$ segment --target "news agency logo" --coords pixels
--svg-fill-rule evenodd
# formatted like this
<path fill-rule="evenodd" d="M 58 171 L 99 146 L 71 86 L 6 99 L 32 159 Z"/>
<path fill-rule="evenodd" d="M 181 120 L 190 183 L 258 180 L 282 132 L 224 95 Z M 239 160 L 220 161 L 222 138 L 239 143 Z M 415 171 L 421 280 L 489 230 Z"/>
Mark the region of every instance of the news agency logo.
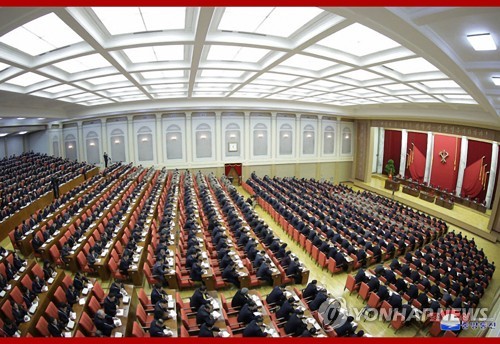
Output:
<path fill-rule="evenodd" d="M 320 324 L 324 329 L 328 327 L 335 329 L 345 324 L 347 321 L 348 316 L 347 311 L 347 303 L 343 297 L 339 297 L 337 298 L 333 298 L 323 302 L 318 310 L 319 315 L 323 320 L 321 324 Z"/>
<path fill-rule="evenodd" d="M 449 313 L 451 314 L 446 314 L 442 319 L 440 325 L 441 330 L 446 331 L 457 331 L 461 330 L 461 327 L 462 323 L 459 316 L 455 315 L 457 314 Z"/>

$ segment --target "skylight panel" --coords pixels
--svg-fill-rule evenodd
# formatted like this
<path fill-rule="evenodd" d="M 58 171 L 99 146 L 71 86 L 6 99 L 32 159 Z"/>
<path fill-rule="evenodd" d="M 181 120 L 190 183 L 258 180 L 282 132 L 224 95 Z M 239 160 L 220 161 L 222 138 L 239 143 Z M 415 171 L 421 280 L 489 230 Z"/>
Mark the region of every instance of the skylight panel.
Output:
<path fill-rule="evenodd" d="M 298 54 L 289 58 L 281 63 L 281 66 L 285 66 L 299 68 L 307 70 L 319 71 L 332 66 L 336 64 L 332 62 L 327 60 Z"/>
<path fill-rule="evenodd" d="M 207 56 L 207 60 L 225 61 L 229 61 L 250 62 L 255 63 L 261 60 L 270 50 L 265 49 L 255 48 L 251 48 L 235 46 L 217 45 L 211 45 Z"/>
<path fill-rule="evenodd" d="M 184 45 L 168 45 L 166 46 L 142 47 L 137 48 L 125 49 L 124 52 L 128 56 L 132 63 L 139 63 L 161 61 L 178 61 L 184 59 Z"/>
<path fill-rule="evenodd" d="M 102 77 L 94 78 L 86 80 L 87 81 L 95 85 L 102 85 L 108 83 L 120 82 L 124 81 L 128 81 L 128 80 L 124 75 L 118 74 L 120 75 L 113 75 Z"/>
<path fill-rule="evenodd" d="M 52 87 L 42 90 L 45 92 L 51 93 L 54 94 L 66 91 L 72 90 L 76 90 L 78 89 L 70 85 L 64 84 L 61 85 Z"/>
<path fill-rule="evenodd" d="M 143 100 L 150 99 L 146 96 L 144 95 L 126 95 L 118 97 L 120 98 L 118 99 L 122 100 L 127 101 L 139 100 Z"/>
<path fill-rule="evenodd" d="M 354 71 L 342 74 L 339 76 L 353 79 L 359 81 L 365 81 L 380 78 L 381 76 L 377 74 L 368 71 L 362 70 L 356 70 Z"/>
<path fill-rule="evenodd" d="M 458 95 L 448 94 L 443 96 L 447 97 L 445 98 L 452 99 L 462 99 L 473 100 L 472 96 L 468 95 Z"/>
<path fill-rule="evenodd" d="M 149 7 L 145 8 L 135 7 L 94 7 L 93 10 L 111 35 L 116 35 L 128 33 L 161 30 L 185 29 L 185 24 L 186 7 Z"/>
<path fill-rule="evenodd" d="M 348 53 L 352 55 L 360 57 L 374 53 L 379 52 L 400 46 L 400 44 L 385 36 L 369 28 L 358 23 L 355 23 L 333 34 L 318 42 L 317 44 L 328 47 Z"/>
<path fill-rule="evenodd" d="M 105 90 L 114 96 L 117 94 L 119 94 L 129 92 L 139 92 L 139 91 L 136 86 L 133 86 L 129 87 L 123 87 L 111 89 L 109 89 Z"/>
<path fill-rule="evenodd" d="M 167 70 L 163 71 L 156 71 L 144 72 L 140 73 L 144 79 L 152 79 L 171 78 L 175 78 L 184 77 L 184 70 Z"/>
<path fill-rule="evenodd" d="M 113 101 L 108 99 L 94 99 L 96 100 L 92 100 L 84 102 L 86 104 L 81 104 L 84 105 L 99 105 L 113 103 Z"/>
<path fill-rule="evenodd" d="M 431 88 L 461 88 L 455 81 L 451 80 L 437 80 L 435 81 L 424 81 L 420 83 L 424 84 L 426 87 Z"/>
<path fill-rule="evenodd" d="M 201 71 L 201 77 L 219 77 L 234 78 L 238 78 L 242 76 L 245 72 L 246 71 L 236 70 L 213 70 L 205 69 Z"/>
<path fill-rule="evenodd" d="M 2 71 L 7 68 L 11 66 L 10 65 L 0 62 L 0 71 Z"/>
<path fill-rule="evenodd" d="M 226 93 L 224 92 L 193 92 L 193 96 L 208 97 L 221 97 L 225 96 Z"/>
<path fill-rule="evenodd" d="M 382 87 L 387 89 L 390 90 L 395 91 L 404 90 L 408 90 L 412 89 L 412 88 L 404 84 L 390 84 L 388 85 L 383 85 Z"/>
<path fill-rule="evenodd" d="M 20 86 L 25 87 L 44 81 L 49 79 L 38 74 L 30 72 L 28 72 L 7 81 L 6 83 L 17 85 Z"/>
<path fill-rule="evenodd" d="M 20 50 L 30 55 L 35 56 L 46 52 L 82 41 L 82 38 L 77 34 L 68 26 L 54 13 L 50 13 L 25 24 L 15 29 L 0 37 L 0 42 L 4 43 Z"/>
<path fill-rule="evenodd" d="M 157 93 L 153 95 L 156 98 L 170 98 L 183 97 L 187 96 L 185 92 L 163 92 L 161 93 Z"/>
<path fill-rule="evenodd" d="M 384 66 L 394 70 L 401 74 L 409 74 L 418 73 L 439 71 L 440 70 L 423 58 L 419 57 L 417 58 L 413 58 L 385 64 Z"/>
<path fill-rule="evenodd" d="M 150 88 L 154 91 L 166 89 L 181 88 L 185 88 L 186 84 L 180 83 L 173 83 L 171 84 L 161 84 L 149 85 L 149 89 Z"/>
<path fill-rule="evenodd" d="M 83 71 L 89 70 L 111 66 L 111 64 L 103 57 L 99 54 L 94 54 L 67 60 L 53 64 L 57 67 L 69 73 L 77 73 Z"/>
<path fill-rule="evenodd" d="M 492 82 L 495 84 L 493 85 L 500 86 L 500 76 L 492 76 Z"/>
<path fill-rule="evenodd" d="M 283 37 L 288 37 L 315 17 L 324 11 L 314 7 L 226 7 L 218 27 L 219 30 L 235 31 L 242 32 L 262 34 Z"/>
<path fill-rule="evenodd" d="M 261 80 L 280 81 L 284 81 L 288 82 L 297 79 L 297 76 L 293 75 L 284 74 L 274 73 L 265 73 L 263 74 L 257 78 L 257 80 Z"/>

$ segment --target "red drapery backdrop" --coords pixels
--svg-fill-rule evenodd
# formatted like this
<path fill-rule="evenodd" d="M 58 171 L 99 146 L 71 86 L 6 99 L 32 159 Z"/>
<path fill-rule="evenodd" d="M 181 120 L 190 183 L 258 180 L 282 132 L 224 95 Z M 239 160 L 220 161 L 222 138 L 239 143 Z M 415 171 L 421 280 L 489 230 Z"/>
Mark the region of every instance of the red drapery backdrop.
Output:
<path fill-rule="evenodd" d="M 407 149 L 407 160 L 405 172 L 405 176 L 408 178 L 410 177 L 414 180 L 418 180 L 420 183 L 423 182 L 425 171 L 426 158 L 427 142 L 427 133 L 408 132 Z"/>
<path fill-rule="evenodd" d="M 242 164 L 240 163 L 236 163 L 234 164 L 225 164 L 225 175 L 227 176 L 232 168 L 234 168 L 237 174 L 241 177 L 242 175 Z"/>
<path fill-rule="evenodd" d="M 489 171 L 491 166 L 492 150 L 492 144 L 490 143 L 472 140 L 468 140 L 468 152 L 466 168 L 464 172 L 464 178 L 462 188 L 462 196 L 468 196 L 472 199 L 477 198 L 479 202 L 483 202 L 485 198 L 488 185 Z"/>
<path fill-rule="evenodd" d="M 390 158 L 394 161 L 394 165 L 396 170 L 395 174 L 399 173 L 401 149 L 402 132 L 394 130 L 385 130 L 384 147 L 383 168 L 383 172 L 385 175 L 385 166 Z"/>
<path fill-rule="evenodd" d="M 461 138 L 435 134 L 434 137 L 434 143 L 432 168 L 430 184 L 435 187 L 438 187 L 442 190 L 454 191 L 455 190 L 459 167 L 460 157 Z M 441 153 L 447 156 L 444 163 L 442 160 Z"/>

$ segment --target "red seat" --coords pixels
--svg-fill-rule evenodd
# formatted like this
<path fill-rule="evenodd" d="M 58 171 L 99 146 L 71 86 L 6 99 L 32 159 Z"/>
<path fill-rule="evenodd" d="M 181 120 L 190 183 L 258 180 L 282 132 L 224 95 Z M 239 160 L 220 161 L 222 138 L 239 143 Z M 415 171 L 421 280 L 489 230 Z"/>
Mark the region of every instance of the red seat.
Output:
<path fill-rule="evenodd" d="M 367 304 L 368 307 L 377 309 L 381 306 L 380 297 L 374 292 L 370 294 Z"/>
<path fill-rule="evenodd" d="M 51 317 L 59 319 L 58 318 L 58 310 L 54 303 L 52 302 L 50 302 L 47 307 L 45 311 L 45 313 L 46 315 Z"/>
<path fill-rule="evenodd" d="M 79 324 L 80 329 L 82 329 L 87 337 L 91 337 L 95 336 L 96 328 L 92 320 L 87 313 L 83 312 L 81 315 L 80 319 Z"/>
<path fill-rule="evenodd" d="M 318 257 L 318 263 L 321 268 L 323 268 L 328 265 L 326 254 L 320 251 L 319 250 Z"/>
<path fill-rule="evenodd" d="M 136 322 L 133 323 L 132 333 L 132 337 L 139 338 L 150 337 L 149 333 L 146 333 L 140 325 Z"/>
<path fill-rule="evenodd" d="M 312 241 L 308 239 L 305 242 L 305 249 L 308 254 L 311 254 L 312 247 L 313 245 L 312 246 Z"/>
<path fill-rule="evenodd" d="M 145 292 L 143 288 L 141 288 L 138 293 L 138 297 L 141 304 L 146 312 L 149 312 L 154 311 L 154 306 L 149 298 Z"/>
<path fill-rule="evenodd" d="M 382 308 L 383 312 L 382 314 L 386 316 L 384 317 L 386 321 L 390 320 L 391 311 L 392 307 L 387 301 L 383 301 L 381 305 L 381 310 Z"/>
<path fill-rule="evenodd" d="M 155 284 L 160 283 L 160 281 L 153 277 L 153 275 L 150 267 L 146 262 L 143 267 L 143 271 L 147 281 L 150 287 Z"/>
<path fill-rule="evenodd" d="M 390 324 L 395 330 L 395 332 L 401 328 L 405 325 L 404 317 L 401 313 L 397 312 L 395 312 L 394 316 Z"/>
<path fill-rule="evenodd" d="M 48 330 L 48 323 L 44 317 L 40 317 L 35 327 L 41 337 L 52 337 L 49 331 Z"/>
<path fill-rule="evenodd" d="M 93 316 L 95 316 L 96 312 L 101 308 L 101 306 L 99 302 L 95 296 L 91 296 L 88 306 L 88 310 L 90 311 L 90 315 Z"/>
<path fill-rule="evenodd" d="M 59 303 L 63 302 L 67 302 L 66 294 L 61 286 L 59 286 L 54 294 L 54 296 L 55 300 Z"/>
<path fill-rule="evenodd" d="M 342 271 L 342 268 L 338 267 L 337 268 L 336 262 L 331 256 L 328 260 L 328 269 L 332 274 L 332 275 L 334 274 Z"/>
<path fill-rule="evenodd" d="M 154 320 L 154 316 L 152 314 L 150 315 L 147 314 L 141 303 L 140 302 L 137 306 L 136 312 L 136 316 L 140 323 L 143 328 L 148 328 L 150 327 L 153 320 Z"/>
<path fill-rule="evenodd" d="M 118 265 L 116 261 L 112 258 L 110 258 L 108 263 L 108 267 L 112 275 L 115 279 L 123 280 L 127 280 L 128 278 L 128 276 L 121 273 L 119 269 L 118 270 Z"/>
<path fill-rule="evenodd" d="M 363 282 L 362 281 L 359 289 L 359 293 L 358 296 L 361 296 L 363 300 L 367 300 L 368 299 L 371 292 L 369 286 L 365 283 Z"/>
<path fill-rule="evenodd" d="M 347 289 L 351 292 L 349 293 L 352 294 L 352 292 L 359 290 L 361 283 L 360 283 L 356 285 L 354 276 L 350 275 L 347 275 L 346 284 L 344 288 L 344 290 Z"/>
<path fill-rule="evenodd" d="M 314 261 L 318 261 L 318 258 L 319 250 L 317 246 L 312 245 L 311 252 L 311 256 Z"/>
<path fill-rule="evenodd" d="M 85 273 L 93 273 L 94 271 L 94 269 L 88 265 L 88 261 L 87 261 L 86 257 L 82 251 L 80 251 L 77 256 L 77 261 L 80 267 L 80 270 Z"/>
<path fill-rule="evenodd" d="M 96 281 L 92 289 L 92 292 L 99 302 L 100 303 L 102 303 L 104 301 L 105 297 L 105 293 L 102 287 L 98 281 Z"/>

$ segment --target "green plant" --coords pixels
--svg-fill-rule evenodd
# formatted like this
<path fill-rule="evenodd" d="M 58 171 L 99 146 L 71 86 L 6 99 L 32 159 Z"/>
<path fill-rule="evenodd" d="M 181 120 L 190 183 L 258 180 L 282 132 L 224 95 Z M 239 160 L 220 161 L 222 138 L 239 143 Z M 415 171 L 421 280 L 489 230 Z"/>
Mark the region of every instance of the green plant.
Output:
<path fill-rule="evenodd" d="M 384 169 L 387 174 L 390 175 L 394 175 L 395 171 L 396 171 L 394 163 L 395 162 L 391 159 L 389 159 Z"/>

